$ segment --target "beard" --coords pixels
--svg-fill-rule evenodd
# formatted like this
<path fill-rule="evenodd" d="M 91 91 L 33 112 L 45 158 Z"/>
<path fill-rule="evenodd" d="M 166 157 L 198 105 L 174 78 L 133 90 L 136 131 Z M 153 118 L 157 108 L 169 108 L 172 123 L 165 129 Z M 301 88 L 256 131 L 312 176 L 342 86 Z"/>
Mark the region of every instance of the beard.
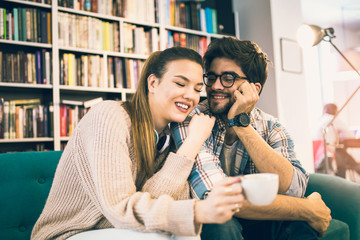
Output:
<path fill-rule="evenodd" d="M 209 95 L 208 100 L 209 108 L 210 112 L 214 115 L 227 115 L 228 112 L 232 106 L 234 102 L 233 98 L 230 94 L 226 93 L 222 93 L 222 94 L 226 94 L 229 100 L 225 105 L 212 101 L 211 92 L 207 94 Z"/>

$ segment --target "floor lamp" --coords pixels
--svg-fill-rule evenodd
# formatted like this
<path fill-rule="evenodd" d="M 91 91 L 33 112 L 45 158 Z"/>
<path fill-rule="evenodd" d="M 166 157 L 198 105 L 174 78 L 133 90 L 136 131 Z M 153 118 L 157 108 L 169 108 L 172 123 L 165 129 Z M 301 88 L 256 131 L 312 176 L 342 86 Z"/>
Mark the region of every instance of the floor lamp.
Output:
<path fill-rule="evenodd" d="M 310 25 L 304 24 L 299 27 L 297 33 L 297 37 L 298 41 L 301 46 L 315 46 L 321 42 L 322 40 L 330 43 L 335 49 L 350 66 L 360 77 L 360 73 L 348 59 L 344 55 L 336 46 L 331 40 L 335 37 L 333 28 L 329 28 L 323 29 L 315 25 Z M 329 169 L 327 151 L 326 133 L 329 126 L 331 126 L 334 121 L 353 97 L 357 93 L 360 88 L 360 85 L 346 101 L 343 105 L 337 112 L 328 124 L 324 128 L 322 131 L 324 144 L 324 149 L 325 163 L 326 173 Z"/>

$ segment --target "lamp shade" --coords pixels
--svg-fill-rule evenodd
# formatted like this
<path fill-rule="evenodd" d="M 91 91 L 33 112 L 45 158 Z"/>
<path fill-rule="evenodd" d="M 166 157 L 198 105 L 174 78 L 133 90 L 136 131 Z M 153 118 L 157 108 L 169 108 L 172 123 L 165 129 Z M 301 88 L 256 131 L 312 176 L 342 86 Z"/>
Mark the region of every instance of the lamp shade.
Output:
<path fill-rule="evenodd" d="M 303 24 L 298 28 L 297 33 L 297 40 L 300 46 L 305 47 L 309 47 L 314 46 L 321 42 L 326 35 L 327 35 L 325 31 L 321 28 L 319 27 L 320 26 Z"/>

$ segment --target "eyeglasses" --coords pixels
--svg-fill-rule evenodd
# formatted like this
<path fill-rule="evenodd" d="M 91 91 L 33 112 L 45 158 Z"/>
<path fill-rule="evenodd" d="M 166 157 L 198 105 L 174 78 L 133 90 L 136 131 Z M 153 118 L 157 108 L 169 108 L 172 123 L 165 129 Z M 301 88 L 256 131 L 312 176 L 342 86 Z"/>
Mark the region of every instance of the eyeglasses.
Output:
<path fill-rule="evenodd" d="M 220 82 L 224 88 L 229 88 L 233 86 L 235 81 L 237 78 L 242 79 L 248 79 L 245 77 L 240 77 L 237 73 L 233 72 L 225 72 L 220 75 L 218 75 L 212 72 L 210 72 L 208 73 L 203 75 L 203 79 L 204 83 L 207 87 L 211 87 L 216 81 L 219 76 L 220 78 Z"/>

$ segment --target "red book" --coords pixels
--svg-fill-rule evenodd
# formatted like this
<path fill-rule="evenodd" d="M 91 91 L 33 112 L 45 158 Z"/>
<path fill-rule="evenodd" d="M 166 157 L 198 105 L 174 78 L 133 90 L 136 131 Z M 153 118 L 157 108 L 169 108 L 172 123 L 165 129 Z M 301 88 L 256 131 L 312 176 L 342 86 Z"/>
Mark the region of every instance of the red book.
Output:
<path fill-rule="evenodd" d="M 66 137 L 67 135 L 67 112 L 66 105 L 62 104 L 60 106 L 60 136 L 62 137 Z"/>

